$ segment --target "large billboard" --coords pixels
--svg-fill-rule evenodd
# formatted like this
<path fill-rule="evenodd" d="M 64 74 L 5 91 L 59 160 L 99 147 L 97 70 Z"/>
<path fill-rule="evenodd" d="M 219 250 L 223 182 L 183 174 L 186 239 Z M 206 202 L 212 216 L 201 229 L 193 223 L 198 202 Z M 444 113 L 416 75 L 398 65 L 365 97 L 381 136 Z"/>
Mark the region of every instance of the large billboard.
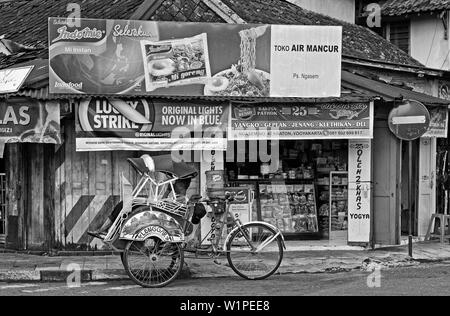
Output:
<path fill-rule="evenodd" d="M 132 150 L 151 151 L 196 150 L 226 150 L 227 144 L 226 130 L 228 125 L 229 109 L 229 102 L 210 103 L 200 102 L 160 101 L 153 99 L 135 99 L 131 100 L 119 99 L 91 98 L 81 100 L 77 109 L 76 132 L 76 151 Z"/>
<path fill-rule="evenodd" d="M 49 18 L 50 93 L 118 95 L 252 97 L 340 97 L 341 83 L 342 26 L 318 26 L 200 23 L 80 19 L 78 27 L 68 26 L 66 18 Z"/>

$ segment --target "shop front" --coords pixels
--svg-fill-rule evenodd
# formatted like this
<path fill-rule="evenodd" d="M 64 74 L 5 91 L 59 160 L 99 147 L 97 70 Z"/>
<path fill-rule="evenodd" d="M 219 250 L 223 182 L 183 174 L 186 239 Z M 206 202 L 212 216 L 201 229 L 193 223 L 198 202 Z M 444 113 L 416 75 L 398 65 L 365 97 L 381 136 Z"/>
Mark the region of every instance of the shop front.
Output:
<path fill-rule="evenodd" d="M 373 104 L 369 102 L 363 103 L 336 103 L 257 104 L 253 105 L 232 105 L 229 133 L 230 140 L 229 147 L 225 156 L 225 169 L 230 186 L 250 188 L 254 195 L 254 200 L 251 219 L 268 222 L 279 228 L 288 239 L 318 240 L 324 239 L 343 244 L 352 243 L 369 243 L 371 210 L 370 203 L 371 185 L 371 141 L 373 130 Z"/>
<path fill-rule="evenodd" d="M 374 109 L 372 98 L 365 97 L 356 102 L 341 96 L 342 28 L 333 26 L 317 27 L 308 26 L 193 24 L 160 22 L 81 19 L 81 26 L 106 31 L 94 39 L 80 38 L 69 40 L 78 30 L 62 26 L 64 19 L 50 18 L 49 25 L 50 92 L 56 94 L 71 94 L 76 98 L 75 135 L 73 142 L 77 152 L 128 151 L 131 155 L 171 153 L 173 158 L 194 164 L 199 170 L 199 179 L 191 184 L 190 193 L 199 192 L 206 197 L 206 172 L 223 170 L 229 190 L 249 189 L 245 203 L 234 202 L 235 213 L 249 221 L 265 221 L 279 228 L 288 239 L 330 240 L 342 243 L 369 243 L 371 216 L 371 141 L 373 137 Z M 208 228 L 214 219 L 208 216 L 203 219 L 202 227 Z M 115 64 L 110 73 L 103 73 L 100 69 L 111 67 L 110 60 Z"/>

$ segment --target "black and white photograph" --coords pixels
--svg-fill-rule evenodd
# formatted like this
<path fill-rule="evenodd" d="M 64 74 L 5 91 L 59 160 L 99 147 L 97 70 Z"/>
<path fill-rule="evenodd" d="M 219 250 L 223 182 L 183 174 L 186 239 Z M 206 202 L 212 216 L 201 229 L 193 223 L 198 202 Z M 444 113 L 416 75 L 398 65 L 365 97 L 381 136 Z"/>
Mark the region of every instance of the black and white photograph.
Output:
<path fill-rule="evenodd" d="M 280 314 L 283 308 L 299 309 L 299 296 L 377 296 L 450 296 L 450 149 L 448 124 L 450 107 L 450 0 L 0 0 L 0 296 L 78 297 L 135 296 L 150 298 L 149 305 L 159 302 L 171 313 L 217 314 L 243 312 Z"/>

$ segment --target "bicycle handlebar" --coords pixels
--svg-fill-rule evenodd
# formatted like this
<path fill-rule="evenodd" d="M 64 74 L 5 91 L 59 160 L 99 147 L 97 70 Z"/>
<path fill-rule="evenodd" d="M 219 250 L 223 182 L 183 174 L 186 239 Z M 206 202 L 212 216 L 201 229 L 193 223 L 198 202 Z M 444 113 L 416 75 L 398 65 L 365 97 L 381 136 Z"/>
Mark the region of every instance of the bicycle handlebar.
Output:
<path fill-rule="evenodd" d="M 221 202 L 231 202 L 234 200 L 234 196 L 233 196 L 230 194 L 226 194 L 225 196 L 221 197 L 212 197 L 203 198 L 201 197 L 199 198 L 196 196 L 191 197 L 189 202 L 192 203 L 204 202 L 207 203 L 213 203 L 218 201 Z"/>

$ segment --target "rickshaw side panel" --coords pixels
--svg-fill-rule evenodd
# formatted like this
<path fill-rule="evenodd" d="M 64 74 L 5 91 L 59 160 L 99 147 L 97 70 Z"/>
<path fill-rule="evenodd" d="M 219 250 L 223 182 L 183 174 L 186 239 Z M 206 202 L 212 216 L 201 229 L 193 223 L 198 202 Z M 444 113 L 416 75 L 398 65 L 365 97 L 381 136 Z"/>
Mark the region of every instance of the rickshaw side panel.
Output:
<path fill-rule="evenodd" d="M 184 242 L 184 237 L 183 230 L 181 226 L 175 218 L 167 214 L 166 213 L 151 206 L 145 206 L 133 213 L 125 222 L 122 228 L 120 235 L 120 240 L 133 240 L 142 241 L 150 237 L 157 237 L 164 241 L 171 242 Z"/>

